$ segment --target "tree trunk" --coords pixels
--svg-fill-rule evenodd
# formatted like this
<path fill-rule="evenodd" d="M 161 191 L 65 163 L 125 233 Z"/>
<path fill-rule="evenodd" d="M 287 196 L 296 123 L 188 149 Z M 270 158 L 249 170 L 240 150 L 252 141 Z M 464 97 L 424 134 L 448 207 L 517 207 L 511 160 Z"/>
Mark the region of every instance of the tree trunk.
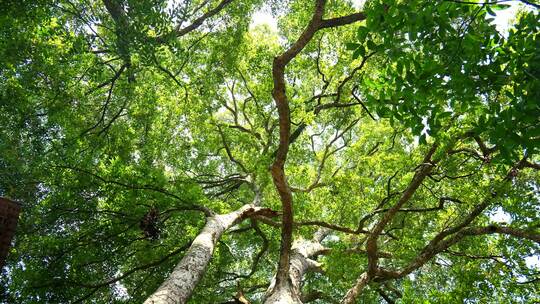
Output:
<path fill-rule="evenodd" d="M 288 281 L 289 282 L 281 282 L 279 285 L 275 286 L 275 278 L 273 283 L 270 287 L 271 289 L 264 303 L 267 304 L 301 304 L 300 295 L 298 292 L 293 286 L 292 282 Z"/>
<path fill-rule="evenodd" d="M 321 270 L 320 264 L 311 258 L 323 252 L 326 249 L 319 243 L 326 235 L 326 231 L 320 230 L 322 231 L 317 232 L 313 240 L 301 240 L 295 243 L 292 248 L 292 254 L 290 264 L 289 280 L 282 282 L 277 282 L 275 277 L 266 296 L 265 304 L 301 304 L 301 285 L 303 276 L 308 271 Z"/>
<path fill-rule="evenodd" d="M 349 290 L 341 301 L 340 304 L 352 304 L 356 303 L 356 300 L 358 296 L 369 282 L 369 277 L 366 271 L 359 276 L 358 280 L 357 281 L 353 287 Z"/>
<path fill-rule="evenodd" d="M 251 204 L 246 204 L 239 209 L 230 213 L 221 215 L 215 215 L 207 218 L 207 222 L 201 232 L 195 239 L 185 255 L 170 275 L 165 281 L 143 304 L 169 304 L 186 303 L 198 283 L 204 274 L 207 266 L 212 256 L 215 246 L 217 242 L 225 231 L 243 219 L 264 209 Z"/>

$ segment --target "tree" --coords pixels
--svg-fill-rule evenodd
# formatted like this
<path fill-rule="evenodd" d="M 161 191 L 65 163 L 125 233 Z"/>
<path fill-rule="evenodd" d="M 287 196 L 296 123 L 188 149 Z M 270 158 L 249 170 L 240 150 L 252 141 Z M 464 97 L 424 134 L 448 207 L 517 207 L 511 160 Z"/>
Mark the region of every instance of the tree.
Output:
<path fill-rule="evenodd" d="M 21 203 L 23 209 L 15 241 L 2 274 L 2 302 L 31 303 L 97 302 L 194 303 L 296 303 L 459 302 L 532 303 L 538 300 L 538 265 L 530 262 L 540 254 L 539 212 L 540 46 L 538 3 L 523 0 L 520 12 L 507 34 L 499 33 L 492 21 L 497 11 L 507 9 L 505 2 L 368 0 L 360 11 L 348 1 L 253 1 L 241 0 L 201 1 L 62 0 L 58 1 L 16 1 L 2 6 L 0 38 L 1 61 L 0 195 Z M 278 33 L 266 26 L 250 27 L 251 15 L 264 6 L 280 19 Z"/>

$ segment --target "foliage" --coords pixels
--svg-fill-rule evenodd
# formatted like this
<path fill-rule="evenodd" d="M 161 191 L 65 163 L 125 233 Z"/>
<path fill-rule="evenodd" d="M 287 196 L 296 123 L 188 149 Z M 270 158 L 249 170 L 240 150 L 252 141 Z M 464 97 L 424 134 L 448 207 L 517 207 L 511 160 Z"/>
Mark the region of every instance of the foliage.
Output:
<path fill-rule="evenodd" d="M 21 202 L 23 209 L 15 241 L 2 275 L 0 291 L 4 303 L 141 302 L 159 287 L 205 224 L 205 210 L 226 214 L 253 200 L 257 188 L 264 208 L 283 209 L 270 172 L 280 143 L 280 121 L 273 94 L 273 60 L 296 42 L 313 16 L 313 1 L 209 1 L 61 0 L 57 1 L 8 1 L 0 10 L 0 195 Z M 321 226 L 333 228 L 323 244 L 329 251 L 319 258 L 324 272 L 306 274 L 302 290 L 321 292 L 315 303 L 331 303 L 340 300 L 374 260 L 366 252 L 366 239 L 424 169 L 427 152 L 436 147 L 419 187 L 384 227 L 378 239 L 379 267 L 397 270 L 406 268 L 440 232 L 458 226 L 486 201 L 484 209 L 460 229 L 501 226 L 523 231 L 538 238 L 540 223 L 539 161 L 540 137 L 540 14 L 534 1 L 524 5 L 507 34 L 499 34 L 493 22 L 498 12 L 509 8 L 504 4 L 478 4 L 455 1 L 369 1 L 363 6 L 364 19 L 318 31 L 286 68 L 285 75 L 291 129 L 285 173 L 293 193 L 294 239 L 310 239 Z M 378 303 L 382 298 L 404 303 L 534 303 L 540 294 L 538 265 L 529 263 L 540 255 L 538 241 L 491 233 L 468 235 L 401 278 L 372 280 L 359 296 L 360 303 Z M 240 290 L 254 303 L 262 302 L 280 256 L 280 226 L 254 217 L 239 224 L 221 238 L 204 278 L 191 297 L 191 303 L 221 303 L 229 300 Z M 277 32 L 268 26 L 249 26 L 252 15 L 262 7 L 271 9 L 279 21 Z M 327 20 L 356 13 L 351 1 L 328 1 L 324 16 Z M 154 227 L 160 232 L 149 238 L 141 221 L 153 209 L 160 213 Z M 508 215 L 507 223 L 501 223 L 496 214 Z"/>

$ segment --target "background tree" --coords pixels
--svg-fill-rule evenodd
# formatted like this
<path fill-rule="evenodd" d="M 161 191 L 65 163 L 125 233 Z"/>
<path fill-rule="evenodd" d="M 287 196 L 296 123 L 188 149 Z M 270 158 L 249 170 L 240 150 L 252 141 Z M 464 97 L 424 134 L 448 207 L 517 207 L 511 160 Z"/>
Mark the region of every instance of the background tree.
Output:
<path fill-rule="evenodd" d="M 123 302 L 170 303 L 296 303 L 457 302 L 532 303 L 538 300 L 538 260 L 540 239 L 539 228 L 540 45 L 538 4 L 527 0 L 507 34 L 499 34 L 492 21 L 496 11 L 507 9 L 506 2 L 442 1 L 367 1 L 361 10 L 348 1 L 178 1 L 84 0 L 80 1 L 17 1 L 3 5 L 0 17 L 0 120 L 0 195 L 20 202 L 24 208 L 14 246 L 2 275 L 2 296 L 5 303 Z M 279 19 L 277 32 L 265 26 L 249 27 L 252 14 L 265 6 Z"/>

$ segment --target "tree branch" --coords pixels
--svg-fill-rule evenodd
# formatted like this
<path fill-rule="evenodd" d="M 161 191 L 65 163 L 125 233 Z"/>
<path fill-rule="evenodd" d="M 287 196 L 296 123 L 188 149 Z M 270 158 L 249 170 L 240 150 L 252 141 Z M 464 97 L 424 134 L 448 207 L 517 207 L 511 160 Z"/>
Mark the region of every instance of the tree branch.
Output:
<path fill-rule="evenodd" d="M 354 23 L 360 21 L 364 20 L 366 19 L 366 15 L 362 12 L 358 12 L 350 15 L 327 19 L 322 20 L 322 21 L 319 28 L 322 29 L 326 28 L 337 27 Z"/>
<path fill-rule="evenodd" d="M 279 56 L 275 57 L 273 63 L 272 71 L 274 86 L 272 93 L 274 99 L 278 110 L 279 120 L 279 145 L 277 151 L 275 160 L 271 167 L 273 180 L 281 199 L 283 212 L 280 255 L 276 280 L 276 285 L 283 284 L 288 284 L 289 276 L 290 253 L 292 242 L 293 219 L 292 204 L 292 195 L 291 190 L 287 182 L 284 170 L 284 165 L 288 154 L 290 138 L 290 113 L 289 102 L 286 94 L 285 73 L 285 67 L 307 44 L 312 38 L 319 27 L 324 12 L 325 0 L 318 0 L 315 7 L 315 11 L 310 22 L 304 31 L 295 43 L 287 50 Z"/>
<path fill-rule="evenodd" d="M 431 159 L 432 156 L 435 152 L 438 146 L 437 144 L 433 144 L 431 148 L 426 155 L 422 163 L 416 172 L 412 180 L 406 190 L 402 194 L 402 195 L 396 204 L 385 213 L 380 221 L 376 224 L 367 240 L 366 247 L 368 254 L 368 273 L 369 277 L 373 276 L 377 271 L 377 249 L 378 251 L 377 241 L 378 237 L 386 226 L 405 203 L 409 201 L 409 200 L 418 188 L 422 182 L 432 170 L 434 164 Z"/>
<path fill-rule="evenodd" d="M 216 7 L 208 11 L 198 18 L 194 20 L 191 24 L 183 28 L 181 28 L 179 24 L 174 31 L 166 35 L 157 37 L 156 41 L 159 43 L 164 43 L 168 38 L 172 36 L 177 38 L 185 35 L 196 29 L 203 24 L 206 20 L 219 13 L 222 9 L 234 0 L 222 0 Z"/>

